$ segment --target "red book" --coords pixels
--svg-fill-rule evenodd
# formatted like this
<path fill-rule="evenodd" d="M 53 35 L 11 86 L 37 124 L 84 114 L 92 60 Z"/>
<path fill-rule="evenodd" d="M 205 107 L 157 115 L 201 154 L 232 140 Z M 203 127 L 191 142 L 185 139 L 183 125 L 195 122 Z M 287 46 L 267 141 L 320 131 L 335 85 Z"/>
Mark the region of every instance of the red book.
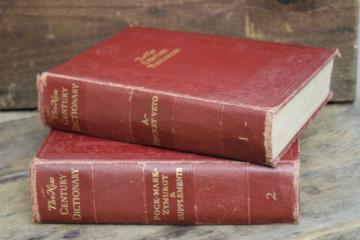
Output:
<path fill-rule="evenodd" d="M 249 224 L 272 223 L 293 223 L 298 221 L 299 213 L 298 185 L 299 167 L 298 153 L 299 149 L 297 140 L 283 157 L 276 169 L 246 162 L 232 161 L 206 156 L 185 153 L 145 146 L 101 139 L 75 134 L 53 131 L 48 136 L 34 158 L 31 169 L 31 192 L 33 204 L 33 218 L 35 222 L 87 223 L 166 224 Z"/>
<path fill-rule="evenodd" d="M 326 100 L 328 96 L 333 59 L 337 52 L 336 49 L 325 49 L 223 37 L 201 34 L 169 31 L 147 28 L 133 27 L 99 44 L 67 62 L 44 73 L 38 77 L 39 109 L 44 123 L 55 129 L 79 132 L 104 138 L 217 156 L 275 166 L 280 158 L 297 137 L 302 127 Z"/>

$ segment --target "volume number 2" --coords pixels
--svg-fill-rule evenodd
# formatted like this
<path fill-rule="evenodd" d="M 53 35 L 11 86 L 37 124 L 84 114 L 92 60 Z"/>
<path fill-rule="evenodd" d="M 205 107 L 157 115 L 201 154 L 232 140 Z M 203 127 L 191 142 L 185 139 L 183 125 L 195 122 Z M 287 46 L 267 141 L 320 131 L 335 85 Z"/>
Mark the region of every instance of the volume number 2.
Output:
<path fill-rule="evenodd" d="M 274 192 L 269 192 L 267 193 L 266 194 L 266 199 L 269 200 L 271 199 L 272 200 L 276 201 L 277 200 L 276 195 L 276 193 Z"/>

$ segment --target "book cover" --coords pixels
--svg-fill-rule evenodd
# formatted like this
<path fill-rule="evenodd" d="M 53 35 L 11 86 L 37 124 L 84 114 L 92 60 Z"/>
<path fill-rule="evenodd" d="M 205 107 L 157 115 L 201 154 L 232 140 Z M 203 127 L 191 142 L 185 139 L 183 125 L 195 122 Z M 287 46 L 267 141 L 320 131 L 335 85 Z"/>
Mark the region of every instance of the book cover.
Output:
<path fill-rule="evenodd" d="M 299 173 L 299 146 L 297 140 L 282 158 L 276 169 L 247 162 L 231 161 L 213 157 L 184 153 L 152 147 L 107 140 L 81 135 L 56 131 L 51 131 L 34 158 L 31 168 L 31 187 L 33 218 L 35 222 L 150 224 L 239 224 L 296 223 L 299 217 L 298 181 Z"/>
<path fill-rule="evenodd" d="M 222 37 L 202 34 L 168 31 L 150 28 L 132 27 L 102 42 L 67 62 L 40 75 L 37 82 L 39 95 L 39 111 L 45 124 L 55 129 L 78 132 L 104 138 L 216 156 L 259 163 L 274 166 L 296 138 L 301 128 L 326 100 L 328 96 L 333 59 L 337 52 L 337 49 L 326 49 Z"/>

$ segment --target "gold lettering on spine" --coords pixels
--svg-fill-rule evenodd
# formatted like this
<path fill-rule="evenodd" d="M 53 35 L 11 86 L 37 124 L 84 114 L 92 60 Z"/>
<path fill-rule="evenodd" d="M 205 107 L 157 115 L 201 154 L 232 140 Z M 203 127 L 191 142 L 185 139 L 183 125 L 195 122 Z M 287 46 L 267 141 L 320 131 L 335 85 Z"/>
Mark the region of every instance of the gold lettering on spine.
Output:
<path fill-rule="evenodd" d="M 50 184 L 46 185 L 46 194 L 49 197 L 47 202 L 48 210 L 49 211 L 56 210 L 57 207 L 56 194 L 55 192 L 57 188 L 55 181 L 56 180 L 52 177 L 49 177 L 49 183 Z"/>
<path fill-rule="evenodd" d="M 60 101 L 59 96 L 58 89 L 53 89 L 53 92 L 51 96 L 50 97 L 50 116 L 51 120 L 58 120 L 58 102 Z"/>
<path fill-rule="evenodd" d="M 50 120 L 59 120 L 66 128 L 71 122 L 71 129 L 74 131 L 80 131 L 79 110 L 79 85 L 73 82 L 70 89 L 62 86 L 60 92 L 61 92 L 59 97 L 59 89 L 53 89 L 53 93 L 50 97 Z M 61 109 L 59 111 L 59 104 Z M 60 118 L 59 116 L 60 113 Z M 70 116 L 70 121 L 69 119 Z M 59 103 L 60 100 L 60 104 Z"/>
<path fill-rule="evenodd" d="M 159 98 L 158 96 L 154 96 L 152 97 L 151 112 L 151 119 L 150 123 L 151 127 L 152 139 L 154 145 L 160 146 L 160 142 L 158 128 L 158 122 L 157 118 L 158 114 L 158 106 Z"/>
<path fill-rule="evenodd" d="M 60 202 L 58 210 L 59 214 L 65 216 L 70 215 L 73 220 L 81 220 L 82 218 L 81 206 L 80 195 L 80 183 L 79 170 L 77 169 L 71 168 L 71 185 L 67 184 L 69 183 L 68 176 L 63 174 L 58 174 L 58 188 L 55 182 L 55 177 L 49 177 L 49 183 L 46 187 L 47 189 L 46 193 L 49 197 L 48 202 L 48 211 L 57 210 L 56 192 L 57 188 L 59 190 Z M 69 192 L 71 193 L 71 197 L 69 196 Z M 71 192 L 69 191 L 71 187 Z M 70 203 L 68 202 L 72 199 Z"/>
<path fill-rule="evenodd" d="M 169 189 L 168 176 L 164 175 L 161 175 L 162 191 L 162 215 L 170 215 L 170 206 Z"/>
<path fill-rule="evenodd" d="M 81 214 L 80 195 L 80 185 L 79 170 L 77 169 L 72 168 L 71 170 L 72 188 L 72 198 L 73 212 L 72 216 L 73 220 L 81 220 L 82 216 Z"/>
<path fill-rule="evenodd" d="M 153 204 L 153 219 L 156 221 L 160 221 L 161 219 L 161 211 L 160 196 L 159 177 L 159 171 L 155 168 L 152 173 L 152 186 Z"/>
<path fill-rule="evenodd" d="M 72 125 L 72 130 L 75 131 L 80 131 L 79 116 L 79 85 L 72 83 L 71 92 L 71 114 L 70 114 Z"/>
<path fill-rule="evenodd" d="M 176 191 L 177 209 L 177 217 L 179 221 L 183 221 L 185 220 L 184 207 L 184 200 L 183 181 L 183 170 L 181 167 L 177 167 L 179 168 L 176 168 Z"/>
<path fill-rule="evenodd" d="M 162 173 L 160 169 L 154 168 L 152 171 L 152 201 L 153 221 L 160 221 L 167 216 L 171 216 L 172 214 L 176 217 L 178 221 L 185 221 L 184 199 L 184 195 L 183 172 L 183 167 L 176 167 L 173 171 L 175 170 L 175 174 L 170 174 Z M 175 185 L 169 184 L 174 180 Z M 175 209 L 172 212 L 171 209 Z"/>
<path fill-rule="evenodd" d="M 147 113 L 144 113 L 144 119 L 140 120 L 142 121 L 140 122 L 146 126 L 149 126 L 149 124 L 151 129 L 152 143 L 155 145 L 160 146 L 160 142 L 158 126 L 158 121 L 157 116 L 158 118 L 159 101 L 159 97 L 155 95 L 156 96 L 152 96 L 151 101 L 151 109 L 150 118 L 149 118 Z"/>
<path fill-rule="evenodd" d="M 68 188 L 67 181 L 67 176 L 65 175 L 60 174 L 59 177 L 59 182 L 60 200 L 60 206 L 59 211 L 61 215 L 67 215 L 69 214 L 68 199 L 68 191 L 67 193 Z"/>
<path fill-rule="evenodd" d="M 69 122 L 68 117 L 68 89 L 64 87 L 62 87 L 61 92 L 61 122 L 64 126 L 68 126 Z"/>

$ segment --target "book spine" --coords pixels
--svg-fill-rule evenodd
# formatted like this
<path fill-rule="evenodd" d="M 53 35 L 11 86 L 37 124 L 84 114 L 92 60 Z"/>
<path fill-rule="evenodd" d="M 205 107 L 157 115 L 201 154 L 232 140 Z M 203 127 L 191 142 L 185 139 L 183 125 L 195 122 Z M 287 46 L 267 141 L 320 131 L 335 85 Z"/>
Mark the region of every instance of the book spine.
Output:
<path fill-rule="evenodd" d="M 284 161 L 275 169 L 242 162 L 228 161 L 193 163 L 177 161 L 173 162 L 94 161 L 59 161 L 35 159 L 32 165 L 31 178 L 34 222 L 90 223 L 156 224 L 254 224 L 277 223 L 297 223 L 299 214 L 298 187 L 298 161 Z"/>
<path fill-rule="evenodd" d="M 55 129 L 79 132 L 90 135 L 104 138 L 142 144 L 151 145 L 195 153 L 205 154 L 268 165 L 275 166 L 276 162 L 269 156 L 271 141 L 271 116 L 261 109 L 249 108 L 202 99 L 198 99 L 188 96 L 177 95 L 145 89 L 86 80 L 49 73 L 45 73 L 39 77 L 38 83 L 39 99 L 39 110 L 45 124 Z"/>

